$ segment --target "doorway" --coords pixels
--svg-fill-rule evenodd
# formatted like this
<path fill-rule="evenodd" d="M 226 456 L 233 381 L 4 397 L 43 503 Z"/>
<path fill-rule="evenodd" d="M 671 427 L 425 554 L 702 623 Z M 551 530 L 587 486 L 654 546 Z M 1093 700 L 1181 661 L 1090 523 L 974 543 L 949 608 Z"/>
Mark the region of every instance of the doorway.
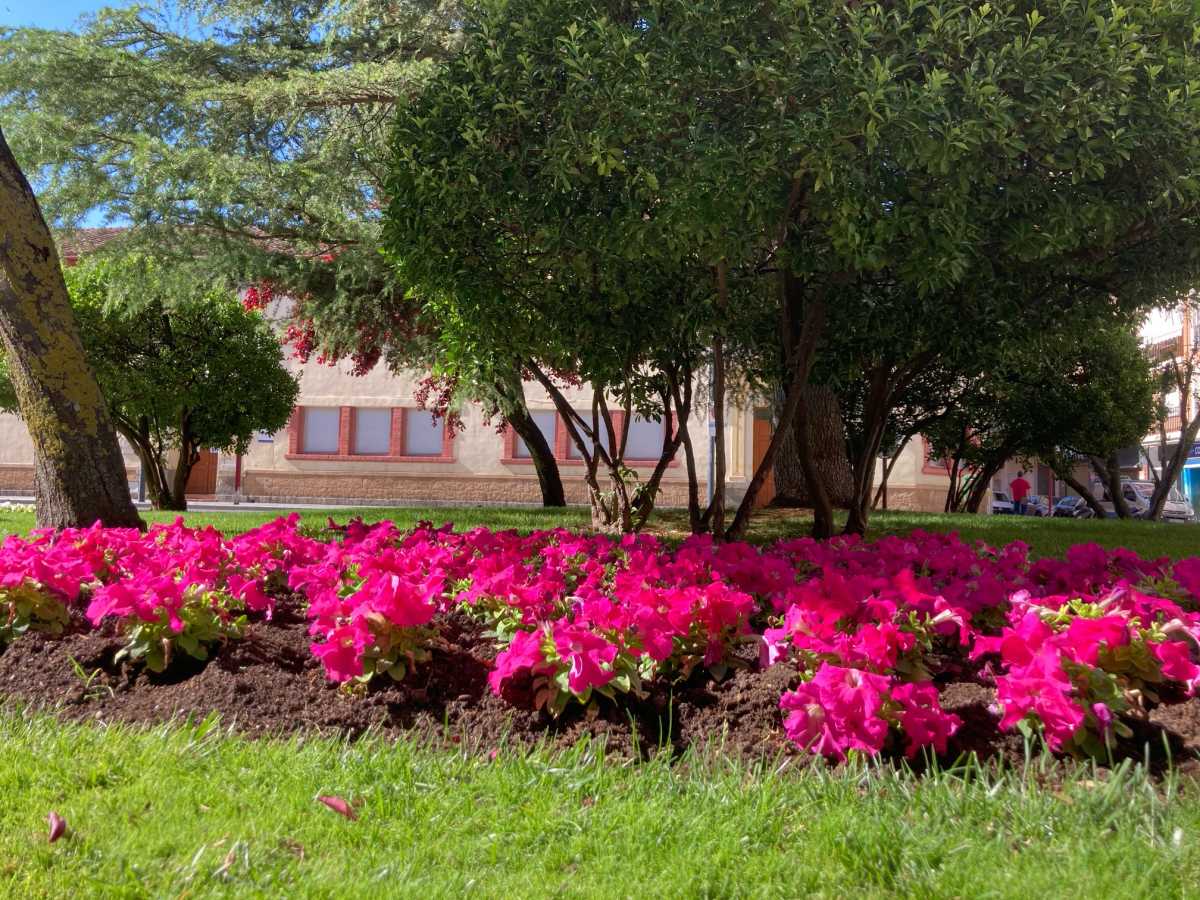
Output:
<path fill-rule="evenodd" d="M 190 472 L 185 489 L 185 496 L 210 496 L 215 494 L 218 456 L 216 451 L 204 449 L 200 451 L 199 459 Z"/>

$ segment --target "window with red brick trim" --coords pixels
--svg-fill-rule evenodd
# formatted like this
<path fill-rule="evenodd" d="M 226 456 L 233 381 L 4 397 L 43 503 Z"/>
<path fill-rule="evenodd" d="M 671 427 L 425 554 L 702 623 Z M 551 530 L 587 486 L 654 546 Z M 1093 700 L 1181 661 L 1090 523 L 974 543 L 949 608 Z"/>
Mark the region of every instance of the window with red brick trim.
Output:
<path fill-rule="evenodd" d="M 951 466 L 951 462 L 945 458 L 936 458 L 932 457 L 932 449 L 928 440 L 922 435 L 922 441 L 923 463 L 922 469 L 923 473 L 941 475 L 948 477 Z"/>
<path fill-rule="evenodd" d="M 643 420 L 635 414 L 627 441 L 625 462 L 637 464 L 655 464 L 661 455 L 665 421 Z M 554 411 L 546 410 L 530 411 L 546 438 L 558 462 L 567 465 L 584 465 L 581 451 L 572 439 L 560 416 Z M 502 463 L 532 463 L 525 442 L 507 425 L 504 431 L 504 445 Z M 613 429 L 619 440 L 625 416 L 623 411 L 612 412 Z M 602 445 L 608 446 L 607 434 L 602 434 Z M 589 421 L 590 411 L 584 411 L 579 414 Z M 672 460 L 671 465 L 676 465 L 678 460 Z"/>
<path fill-rule="evenodd" d="M 296 407 L 289 425 L 289 444 L 287 458 L 314 460 L 374 462 L 453 462 L 451 435 L 445 420 L 434 423 L 429 413 L 413 408 L 391 407 Z"/>

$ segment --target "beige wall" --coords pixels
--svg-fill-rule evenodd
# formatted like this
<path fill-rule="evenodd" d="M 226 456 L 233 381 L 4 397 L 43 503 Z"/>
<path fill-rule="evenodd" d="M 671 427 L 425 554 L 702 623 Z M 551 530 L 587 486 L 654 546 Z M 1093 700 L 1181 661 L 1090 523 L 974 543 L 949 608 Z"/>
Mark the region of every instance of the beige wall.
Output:
<path fill-rule="evenodd" d="M 269 441 L 255 440 L 242 461 L 242 494 L 246 499 L 262 501 L 417 502 L 538 503 L 541 497 L 535 471 L 530 463 L 505 461 L 505 439 L 494 422 L 485 422 L 479 408 L 470 405 L 461 412 L 465 429 L 452 438 L 450 461 L 372 461 L 348 459 L 303 459 L 290 452 L 288 428 L 272 436 Z M 380 367 L 363 376 L 351 376 L 348 362 L 329 367 L 312 362 L 295 368 L 300 378 L 300 407 L 415 408 L 420 375 L 393 375 Z M 732 493 L 746 480 L 745 470 L 749 463 L 749 416 L 741 410 L 733 410 L 726 432 Z M 664 476 L 659 503 L 666 505 L 686 504 L 686 472 L 681 451 L 677 461 Z M 701 409 L 690 425 L 702 484 L 707 470 L 707 427 L 705 411 Z M 581 465 L 560 460 L 560 469 L 570 502 L 586 502 Z M 223 458 L 218 471 L 218 496 L 233 495 L 235 460 Z M 539 385 L 527 384 L 526 396 L 529 409 L 554 411 L 553 402 Z M 574 407 L 589 410 L 592 392 L 585 387 L 565 392 Z M 649 477 L 651 467 L 639 467 L 641 478 Z"/>
<path fill-rule="evenodd" d="M 34 460 L 33 445 L 23 421 L 18 416 L 0 412 L 0 494 L 13 495 L 30 495 L 34 493 Z M 121 440 L 121 446 L 126 466 L 127 476 L 131 483 L 131 490 L 135 490 L 138 476 L 138 462 L 131 450 Z"/>

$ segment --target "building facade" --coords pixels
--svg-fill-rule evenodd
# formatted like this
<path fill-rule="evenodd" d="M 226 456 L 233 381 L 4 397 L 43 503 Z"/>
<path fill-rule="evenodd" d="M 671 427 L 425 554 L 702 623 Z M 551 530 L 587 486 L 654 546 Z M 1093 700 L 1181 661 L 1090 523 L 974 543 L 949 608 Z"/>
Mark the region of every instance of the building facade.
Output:
<path fill-rule="evenodd" d="M 510 429 L 485 420 L 477 406 L 462 410 L 462 430 L 452 430 L 420 408 L 416 398 L 422 373 L 392 373 L 380 366 L 364 375 L 353 375 L 348 361 L 333 365 L 287 361 L 300 384 L 299 401 L 288 425 L 278 433 L 257 435 L 243 456 L 207 450 L 188 481 L 188 496 L 194 499 L 239 500 L 243 502 L 362 504 L 535 504 L 541 501 L 539 482 L 524 444 Z M 770 411 L 750 402 L 731 404 L 726 413 L 725 438 L 728 503 L 739 503 L 771 436 Z M 941 511 L 949 481 L 945 466 L 928 458 L 927 445 L 914 439 L 894 465 L 887 495 L 887 508 Z M 525 389 L 528 408 L 555 452 L 569 502 L 586 503 L 583 463 L 549 397 L 539 385 L 530 382 Z M 34 493 L 32 444 L 22 421 L 14 415 L 0 413 L 0 495 L 29 496 Z M 662 447 L 663 423 L 636 419 L 629 423 L 627 463 L 644 480 L 651 474 Z M 708 490 L 712 440 L 710 411 L 698 404 L 690 425 L 702 500 Z M 65 266 L 122 233 L 120 229 L 82 229 L 61 246 Z M 686 506 L 687 478 L 681 450 L 662 479 L 659 505 Z M 586 385 L 566 392 L 569 401 L 579 411 L 590 411 L 592 392 Z M 131 449 L 122 445 L 132 493 L 138 494 L 139 464 Z M 266 312 L 274 318 L 286 318 L 285 298 L 276 298 L 280 305 Z M 772 494 L 769 484 L 759 503 L 768 503 Z"/>

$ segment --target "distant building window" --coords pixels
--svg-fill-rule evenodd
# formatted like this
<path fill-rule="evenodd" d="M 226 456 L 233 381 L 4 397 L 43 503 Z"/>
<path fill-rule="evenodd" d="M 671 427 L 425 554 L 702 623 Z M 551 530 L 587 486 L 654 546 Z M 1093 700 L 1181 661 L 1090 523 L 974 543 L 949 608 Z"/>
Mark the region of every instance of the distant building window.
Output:
<path fill-rule="evenodd" d="M 542 411 L 530 411 L 530 416 L 545 439 L 552 452 L 554 452 L 556 435 L 556 425 L 557 417 L 554 411 L 546 410 Z M 532 455 L 525 441 L 517 436 L 514 451 L 515 457 L 522 459 L 529 459 Z"/>
<path fill-rule="evenodd" d="M 665 422 L 642 419 L 638 416 L 634 416 L 629 424 L 625 458 L 632 460 L 657 460 L 661 455 L 663 451 L 665 428 Z"/>
<path fill-rule="evenodd" d="M 305 407 L 303 411 L 303 432 L 301 446 L 301 452 L 308 454 L 337 454 L 339 447 L 340 410 L 336 407 Z"/>
<path fill-rule="evenodd" d="M 383 456 L 391 453 L 391 430 L 392 412 L 390 408 L 357 408 L 354 413 L 354 436 L 352 452 L 356 455 L 372 455 Z"/>
<path fill-rule="evenodd" d="M 577 443 L 572 439 L 570 439 L 568 453 L 568 458 L 575 460 L 583 460 L 583 455 Z M 582 429 L 577 427 L 580 436 L 587 447 L 589 455 L 594 455 L 596 445 L 596 441 L 587 436 Z M 607 450 L 609 447 L 607 430 L 602 420 L 599 424 L 602 440 L 602 444 Z M 591 425 L 591 417 L 585 416 L 585 420 Z M 614 421 L 614 429 L 617 425 Z"/>
<path fill-rule="evenodd" d="M 411 409 L 405 411 L 404 445 L 403 456 L 442 456 L 445 438 L 445 427 L 443 418 L 434 419 L 430 413 L 420 410 Z"/>

